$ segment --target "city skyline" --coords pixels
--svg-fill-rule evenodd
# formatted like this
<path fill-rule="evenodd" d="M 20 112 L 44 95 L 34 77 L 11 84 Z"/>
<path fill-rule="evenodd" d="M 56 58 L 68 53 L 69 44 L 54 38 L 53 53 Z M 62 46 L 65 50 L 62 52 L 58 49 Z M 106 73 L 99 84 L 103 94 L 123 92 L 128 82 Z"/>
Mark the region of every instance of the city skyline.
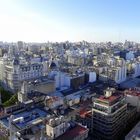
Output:
<path fill-rule="evenodd" d="M 113 42 L 129 40 L 140 42 L 139 36 L 140 30 L 139 24 L 140 20 L 139 17 L 140 13 L 139 6 L 140 2 L 137 0 L 132 1 L 130 0 L 123 0 L 125 1 L 117 0 L 113 1 L 109 0 L 103 1 L 105 0 L 87 0 L 89 1 L 79 0 L 76 1 L 72 0 L 64 0 L 60 1 L 54 0 L 55 1 L 49 0 L 41 0 L 43 1 L 35 0 L 29 0 L 31 1 L 23 0 L 13 0 L 15 1 L 5 0 L 6 1 L 1 0 L 0 9 L 0 16 L 1 20 L 0 27 L 1 34 L 0 35 L 0 40 L 3 41 L 9 41 L 7 42 L 22 40 L 26 42 L 36 42 L 57 41 L 59 42 L 68 40 L 71 41 L 80 41 L 82 40 L 99 42 L 106 41 L 111 41 Z"/>

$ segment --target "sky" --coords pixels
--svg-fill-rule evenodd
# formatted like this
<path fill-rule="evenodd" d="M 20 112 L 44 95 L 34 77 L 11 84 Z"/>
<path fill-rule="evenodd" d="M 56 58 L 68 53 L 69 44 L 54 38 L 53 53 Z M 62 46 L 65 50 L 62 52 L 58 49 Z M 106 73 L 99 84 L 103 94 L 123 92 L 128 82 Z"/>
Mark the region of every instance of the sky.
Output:
<path fill-rule="evenodd" d="M 27 42 L 44 42 L 51 41 L 55 42 L 68 41 L 79 41 L 84 40 L 92 42 L 99 42 L 110 41 L 115 42 L 128 40 L 133 41 L 140 42 L 140 0 L 0 0 L 0 41 L 14 42 L 19 40 Z"/>

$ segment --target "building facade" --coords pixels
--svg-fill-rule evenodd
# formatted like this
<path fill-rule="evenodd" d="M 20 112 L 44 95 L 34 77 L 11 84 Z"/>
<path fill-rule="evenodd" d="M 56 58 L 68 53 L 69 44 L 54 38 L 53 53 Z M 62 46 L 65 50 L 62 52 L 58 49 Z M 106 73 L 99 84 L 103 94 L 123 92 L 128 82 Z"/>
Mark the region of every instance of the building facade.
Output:
<path fill-rule="evenodd" d="M 93 105 L 92 113 L 93 117 L 93 134 L 97 139 L 102 140 L 118 140 L 119 137 L 123 131 L 125 127 L 126 112 L 127 108 L 127 104 L 125 103 L 124 102 L 124 98 L 123 96 L 116 93 L 114 93 L 110 89 L 106 91 L 105 90 L 105 95 L 98 98 L 94 100 Z"/>

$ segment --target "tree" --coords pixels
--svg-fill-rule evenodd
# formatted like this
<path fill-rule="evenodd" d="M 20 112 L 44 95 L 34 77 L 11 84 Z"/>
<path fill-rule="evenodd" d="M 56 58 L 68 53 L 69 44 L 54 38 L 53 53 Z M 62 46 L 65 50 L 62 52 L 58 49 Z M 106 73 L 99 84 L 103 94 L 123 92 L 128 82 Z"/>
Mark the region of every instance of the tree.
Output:
<path fill-rule="evenodd" d="M 18 100 L 17 94 L 13 94 L 9 91 L 7 91 L 2 87 L 0 85 L 0 90 L 2 103 L 4 107 L 7 107 L 15 104 Z"/>
<path fill-rule="evenodd" d="M 12 97 L 12 93 L 8 91 L 4 90 L 4 88 L 0 87 L 1 98 L 2 102 L 3 103 L 10 99 Z"/>
<path fill-rule="evenodd" d="M 18 102 L 18 98 L 17 94 L 14 94 L 10 99 L 3 103 L 4 107 L 6 107 L 16 104 L 17 100 Z"/>

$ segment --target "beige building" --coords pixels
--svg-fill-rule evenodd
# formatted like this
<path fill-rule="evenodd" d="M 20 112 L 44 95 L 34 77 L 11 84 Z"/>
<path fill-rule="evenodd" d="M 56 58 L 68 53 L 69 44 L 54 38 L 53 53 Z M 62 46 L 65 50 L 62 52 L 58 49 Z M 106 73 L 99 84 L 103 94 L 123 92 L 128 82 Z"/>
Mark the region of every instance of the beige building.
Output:
<path fill-rule="evenodd" d="M 41 77 L 45 75 L 47 71 L 47 63 L 43 62 L 41 62 L 27 63 L 22 60 L 20 61 L 18 58 L 16 59 L 2 58 L 0 61 L 0 68 L 1 66 L 0 73 L 0 80 L 4 83 L 4 87 L 8 90 L 13 91 L 11 92 L 15 92 L 19 90 L 20 90 L 22 82 L 26 80 L 30 80 L 35 79 Z"/>
<path fill-rule="evenodd" d="M 58 140 L 84 140 L 88 137 L 88 133 L 89 129 L 84 127 L 84 126 L 78 124 L 74 124 L 74 125 L 70 130 L 69 127 L 70 129 L 70 124 L 67 122 L 65 120 L 63 116 L 58 117 L 60 118 L 50 119 L 49 121 L 46 125 L 46 133 L 47 135 L 49 140 L 55 140 L 53 139 Z"/>
<path fill-rule="evenodd" d="M 64 116 L 61 116 L 57 118 L 51 118 L 47 124 L 46 125 L 46 133 L 50 140 L 52 140 L 58 137 L 64 133 L 66 132 L 66 131 L 69 127 L 67 122 L 65 122 Z"/>

